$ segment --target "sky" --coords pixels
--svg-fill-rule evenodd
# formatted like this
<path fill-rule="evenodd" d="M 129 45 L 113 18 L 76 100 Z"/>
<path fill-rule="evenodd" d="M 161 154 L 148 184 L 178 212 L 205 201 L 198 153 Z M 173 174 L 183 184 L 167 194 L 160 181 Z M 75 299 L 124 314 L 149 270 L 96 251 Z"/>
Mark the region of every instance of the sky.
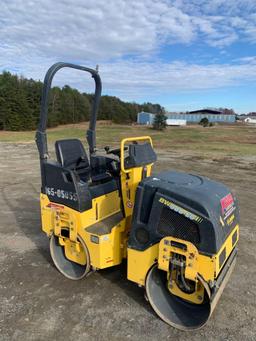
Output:
<path fill-rule="evenodd" d="M 142 103 L 147 101 L 159 103 L 169 111 L 185 111 L 205 108 L 222 107 L 233 108 L 238 114 L 256 111 L 256 0 L 140 0 L 65 0 L 61 1 L 45 0 L 1 0 L 0 21 L 0 71 L 7 70 L 13 73 L 42 81 L 48 68 L 57 61 L 71 62 L 94 68 L 98 64 L 103 84 L 103 94 L 118 96 L 123 100 Z M 59 72 L 54 81 L 54 85 L 62 86 L 66 84 L 86 92 L 93 92 L 93 83 L 88 75 L 66 69 Z"/>

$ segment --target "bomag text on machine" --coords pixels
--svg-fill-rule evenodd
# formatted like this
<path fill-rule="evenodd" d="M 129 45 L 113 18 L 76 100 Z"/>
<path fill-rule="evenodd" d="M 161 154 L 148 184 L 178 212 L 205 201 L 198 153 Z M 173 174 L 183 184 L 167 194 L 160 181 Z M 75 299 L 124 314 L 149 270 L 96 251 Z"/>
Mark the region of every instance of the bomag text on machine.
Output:
<path fill-rule="evenodd" d="M 89 272 L 119 265 L 125 258 L 127 265 L 127 279 L 145 287 L 147 298 L 155 312 L 168 324 L 180 329 L 187 330 L 200 328 L 207 322 L 234 268 L 237 252 L 236 246 L 239 238 L 239 212 L 236 198 L 226 186 L 205 177 L 172 171 L 167 171 L 151 176 L 151 168 L 157 157 L 154 151 L 151 138 L 147 136 L 128 138 L 122 140 L 119 147 L 115 149 L 105 147 L 105 156 L 96 152 L 96 138 L 95 133 L 97 114 L 101 93 L 101 80 L 97 70 L 68 63 L 57 63 L 50 68 L 45 77 L 42 98 L 39 127 L 35 136 L 40 158 L 41 174 L 42 182 L 40 200 L 43 231 L 47 234 L 50 240 L 50 253 L 56 267 L 66 277 L 75 280 L 84 278 Z M 68 139 L 55 141 L 56 161 L 49 159 L 46 134 L 49 94 L 53 77 L 58 70 L 65 67 L 76 69 L 90 73 L 95 82 L 95 91 L 87 138 L 89 149 L 89 158 L 81 141 L 77 139 Z"/>

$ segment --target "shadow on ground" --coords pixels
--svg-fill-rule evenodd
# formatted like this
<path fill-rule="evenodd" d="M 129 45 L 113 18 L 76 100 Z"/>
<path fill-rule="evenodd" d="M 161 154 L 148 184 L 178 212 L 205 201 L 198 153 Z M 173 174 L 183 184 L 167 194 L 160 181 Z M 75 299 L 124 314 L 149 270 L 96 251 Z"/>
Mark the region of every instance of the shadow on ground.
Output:
<path fill-rule="evenodd" d="M 126 295 L 131 298 L 137 303 L 138 303 L 146 310 L 151 314 L 156 315 L 150 306 L 150 304 L 146 301 L 145 296 L 145 290 L 144 288 L 140 288 L 137 284 L 132 282 L 127 279 L 127 262 L 125 259 L 121 265 L 106 269 L 100 270 L 99 273 L 103 278 L 118 286 L 121 290 L 123 290 Z"/>
<path fill-rule="evenodd" d="M 27 238 L 31 240 L 36 247 L 40 254 L 44 257 L 46 261 L 53 265 L 51 258 L 49 253 L 48 240 L 42 232 L 41 227 L 40 214 L 40 205 L 38 200 L 39 194 L 34 185 L 30 183 L 25 183 L 21 184 L 13 184 L 7 185 L 1 190 L 4 203 L 9 209 L 14 216 L 18 226 L 20 230 Z M 22 190 L 24 187 L 26 191 Z"/>

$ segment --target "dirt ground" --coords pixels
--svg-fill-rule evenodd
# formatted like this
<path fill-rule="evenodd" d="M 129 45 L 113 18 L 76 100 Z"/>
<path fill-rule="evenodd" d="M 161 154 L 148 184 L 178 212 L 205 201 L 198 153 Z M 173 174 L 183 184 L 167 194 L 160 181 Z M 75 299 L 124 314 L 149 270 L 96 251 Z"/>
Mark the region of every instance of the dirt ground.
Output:
<path fill-rule="evenodd" d="M 256 239 L 255 225 L 256 205 L 256 157 L 232 158 L 227 157 L 213 158 L 200 158 L 199 154 L 179 154 L 171 149 L 159 151 L 159 160 L 154 170 L 173 169 L 198 173 L 226 183 L 236 194 L 240 201 L 241 217 L 241 231 L 238 261 L 234 272 L 208 324 L 201 330 L 194 332 L 183 332 L 173 329 L 158 318 L 144 299 L 144 291 L 126 279 L 126 270 L 124 265 L 92 274 L 86 279 L 75 282 L 64 278 L 55 268 L 50 257 L 48 239 L 40 230 L 39 191 L 40 185 L 38 155 L 34 144 L 0 143 L 0 304 L 0 340 L 114 340 L 163 340 L 167 339 L 186 340 L 256 340 L 256 255 L 255 251 Z"/>

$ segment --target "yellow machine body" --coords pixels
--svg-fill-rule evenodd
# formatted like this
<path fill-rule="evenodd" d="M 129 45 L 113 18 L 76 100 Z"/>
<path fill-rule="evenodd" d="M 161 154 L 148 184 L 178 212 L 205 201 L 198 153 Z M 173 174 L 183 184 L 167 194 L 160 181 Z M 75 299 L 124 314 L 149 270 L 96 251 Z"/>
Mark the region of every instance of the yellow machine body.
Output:
<path fill-rule="evenodd" d="M 136 167 L 129 170 L 125 169 L 124 163 L 121 163 L 121 178 L 122 198 L 125 214 L 124 218 L 121 213 L 121 200 L 119 190 L 97 197 L 92 200 L 92 208 L 84 212 L 80 212 L 61 204 L 50 202 L 46 194 L 41 193 L 40 198 L 42 225 L 42 229 L 49 237 L 53 234 L 59 238 L 59 243 L 64 247 L 65 255 L 69 260 L 77 263 L 83 265 L 86 261 L 84 252 L 78 239 L 78 235 L 83 240 L 89 252 L 90 262 L 92 268 L 97 269 L 102 269 L 120 264 L 123 259 L 127 257 L 127 241 L 135 199 L 135 193 L 139 182 L 141 181 L 143 172 L 146 176 L 150 176 L 152 164 L 142 167 Z M 145 136 L 143 137 L 127 138 L 122 140 L 121 145 L 121 160 L 124 160 L 124 154 L 125 144 L 135 141 L 152 141 L 150 137 Z M 117 219 L 114 225 L 108 227 L 108 233 L 104 233 L 104 222 L 110 217 L 115 215 Z"/>
<path fill-rule="evenodd" d="M 238 224 L 229 236 L 217 254 L 213 256 L 207 256 L 199 253 L 196 247 L 190 242 L 172 237 L 166 237 L 161 240 L 160 243 L 155 244 L 144 251 L 140 251 L 128 248 L 128 256 L 129 260 L 128 265 L 128 279 L 139 284 L 139 285 L 144 286 L 147 273 L 150 268 L 156 263 L 158 264 L 158 268 L 169 273 L 169 265 L 172 252 L 185 256 L 187 265 L 185 274 L 187 279 L 197 281 L 197 277 L 198 275 L 202 276 L 205 281 L 212 282 L 217 278 L 225 263 L 224 261 L 221 266 L 219 259 L 223 250 L 226 249 L 226 260 L 235 248 L 239 238 L 239 228 Z M 171 240 L 187 245 L 187 250 L 185 251 L 170 245 Z M 232 245 L 232 239 L 236 234 L 236 241 Z"/>
<path fill-rule="evenodd" d="M 144 286 L 149 269 L 156 263 L 159 269 L 165 271 L 169 289 L 171 293 L 186 300 L 200 305 L 203 301 L 205 288 L 201 282 L 201 278 L 210 285 L 217 279 L 227 259 L 235 248 L 239 238 L 239 226 L 237 225 L 225 242 L 217 254 L 213 256 L 207 256 L 199 253 L 196 247 L 190 242 L 172 237 L 165 237 L 158 243 L 143 251 L 135 250 L 128 248 L 128 271 L 127 275 L 128 279 L 139 284 L 139 285 Z M 191 294 L 186 294 L 178 287 L 174 278 L 175 272 L 170 273 L 170 262 L 173 254 L 184 256 L 186 262 L 185 269 L 185 278 L 191 281 L 194 281 L 196 285 L 196 290 Z M 225 248 L 226 260 L 220 264 L 220 256 Z M 173 240 L 178 245 L 184 245 L 186 246 L 185 250 L 179 248 L 171 245 Z M 235 236 L 237 241 L 233 242 Z"/>

